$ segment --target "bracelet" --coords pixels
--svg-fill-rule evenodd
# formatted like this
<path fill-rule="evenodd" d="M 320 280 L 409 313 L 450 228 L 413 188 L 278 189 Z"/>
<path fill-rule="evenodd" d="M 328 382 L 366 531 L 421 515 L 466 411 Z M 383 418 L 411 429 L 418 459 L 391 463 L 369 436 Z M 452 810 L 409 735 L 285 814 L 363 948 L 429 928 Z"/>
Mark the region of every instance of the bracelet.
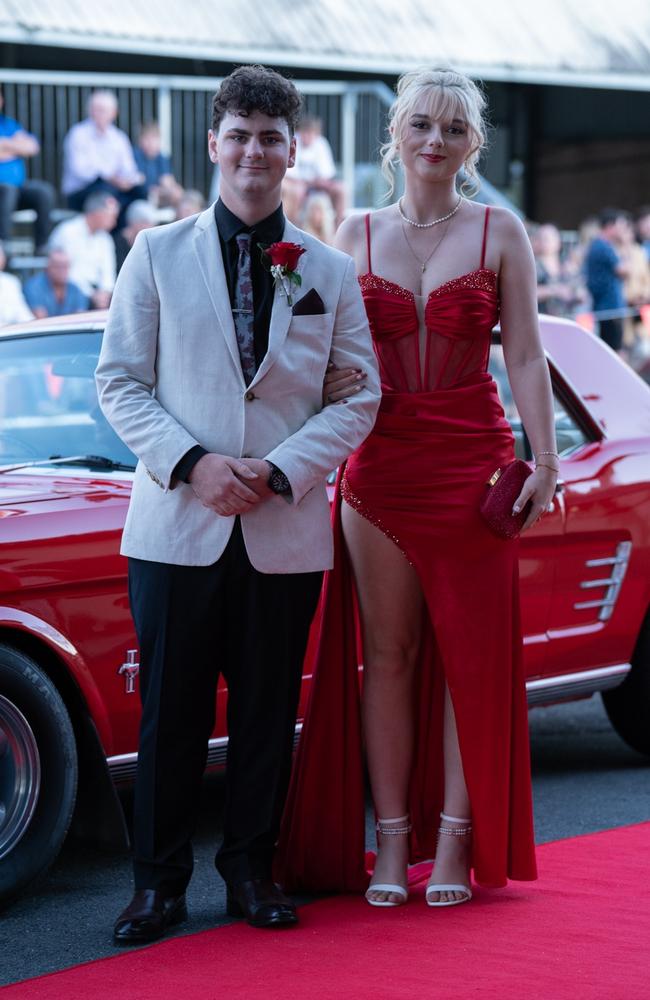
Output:
<path fill-rule="evenodd" d="M 535 457 L 543 455 L 551 456 L 555 457 L 559 459 L 559 455 L 557 452 L 553 451 L 541 451 L 537 453 L 536 453 Z"/>
<path fill-rule="evenodd" d="M 559 468 L 545 463 L 537 462 L 536 460 L 535 464 L 535 468 L 544 467 L 549 469 L 557 474 L 559 473 Z"/>

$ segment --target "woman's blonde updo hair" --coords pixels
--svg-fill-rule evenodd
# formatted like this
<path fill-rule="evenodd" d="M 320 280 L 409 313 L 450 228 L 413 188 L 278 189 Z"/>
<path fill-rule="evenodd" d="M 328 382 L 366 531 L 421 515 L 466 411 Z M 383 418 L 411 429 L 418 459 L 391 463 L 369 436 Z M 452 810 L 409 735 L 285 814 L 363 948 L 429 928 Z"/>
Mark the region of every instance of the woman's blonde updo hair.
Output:
<path fill-rule="evenodd" d="M 421 112 L 425 109 L 434 119 L 460 117 L 466 121 L 472 141 L 472 146 L 464 165 L 467 178 L 462 185 L 463 193 L 469 194 L 478 187 L 476 166 L 481 152 L 487 141 L 487 128 L 484 116 L 487 102 L 480 88 L 469 77 L 451 70 L 416 69 L 401 76 L 396 87 L 397 96 L 390 109 L 389 116 L 389 139 L 381 148 L 382 171 L 389 184 L 389 197 L 393 193 L 395 186 L 395 174 L 399 159 L 399 144 L 410 116 L 416 109 Z"/>

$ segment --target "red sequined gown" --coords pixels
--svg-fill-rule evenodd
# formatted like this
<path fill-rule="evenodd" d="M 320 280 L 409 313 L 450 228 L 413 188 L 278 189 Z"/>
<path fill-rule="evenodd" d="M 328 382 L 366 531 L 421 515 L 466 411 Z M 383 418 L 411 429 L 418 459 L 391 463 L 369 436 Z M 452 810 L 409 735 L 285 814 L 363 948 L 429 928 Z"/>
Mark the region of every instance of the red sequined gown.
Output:
<path fill-rule="evenodd" d="M 364 867 L 364 795 L 353 586 L 340 525 L 340 497 L 394 541 L 419 574 L 427 611 L 415 685 L 416 748 L 409 793 L 409 809 L 413 826 L 410 846 L 411 862 L 433 858 L 443 793 L 442 734 L 444 679 L 452 696 L 473 822 L 473 864 L 475 881 L 486 886 L 503 886 L 509 878 L 525 880 L 536 878 L 532 817 L 527 717 L 518 598 L 518 544 L 495 537 L 480 518 L 479 501 L 491 472 L 514 457 L 512 435 L 487 368 L 492 330 L 499 317 L 497 275 L 484 266 L 489 213 L 486 209 L 480 267 L 436 288 L 425 306 L 426 345 L 421 359 L 419 324 L 413 293 L 371 272 L 370 217 L 366 219 L 369 271 L 359 278 L 382 376 L 383 397 L 375 427 L 362 446 L 351 456 L 340 480 L 334 519 L 336 564 L 326 580 L 319 647 L 311 693 L 278 848 L 276 873 L 289 889 L 362 890 L 369 880 Z"/>

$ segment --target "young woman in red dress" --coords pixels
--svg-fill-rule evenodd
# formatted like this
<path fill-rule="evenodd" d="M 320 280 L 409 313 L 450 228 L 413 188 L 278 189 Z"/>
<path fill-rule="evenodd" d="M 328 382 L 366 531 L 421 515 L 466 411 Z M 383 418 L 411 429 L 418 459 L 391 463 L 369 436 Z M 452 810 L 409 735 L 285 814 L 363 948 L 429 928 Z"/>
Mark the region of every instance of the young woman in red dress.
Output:
<path fill-rule="evenodd" d="M 337 245 L 355 258 L 382 376 L 383 398 L 375 428 L 340 476 L 335 522 L 337 562 L 327 581 L 317 664 L 280 844 L 278 873 L 289 886 L 324 890 L 365 888 L 362 735 L 377 818 L 377 859 L 365 898 L 375 906 L 397 906 L 408 899 L 408 863 L 436 857 L 425 899 L 430 906 L 451 906 L 471 899 L 471 869 L 478 884 L 490 887 L 536 878 L 532 817 L 527 716 L 518 603 L 518 544 L 493 535 L 478 511 L 488 476 L 514 459 L 513 436 L 487 368 L 492 328 L 499 322 L 510 384 L 537 461 L 514 507 L 532 503 L 523 531 L 543 515 L 554 494 L 558 467 L 550 379 L 537 328 L 535 264 L 525 229 L 511 212 L 468 201 L 457 190 L 460 169 L 471 178 L 485 138 L 484 97 L 471 79 L 451 71 L 420 71 L 407 73 L 399 82 L 383 158 L 389 176 L 400 162 L 406 187 L 398 203 L 367 215 L 350 217 L 339 230 Z M 364 670 L 361 712 L 359 708 L 352 583 L 361 625 Z"/>

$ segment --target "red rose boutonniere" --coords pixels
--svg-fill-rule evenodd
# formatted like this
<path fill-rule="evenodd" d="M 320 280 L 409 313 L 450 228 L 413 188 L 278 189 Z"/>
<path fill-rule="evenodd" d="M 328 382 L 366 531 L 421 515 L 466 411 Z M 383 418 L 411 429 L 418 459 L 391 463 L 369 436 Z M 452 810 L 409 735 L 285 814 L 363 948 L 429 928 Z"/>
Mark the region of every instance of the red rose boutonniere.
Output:
<path fill-rule="evenodd" d="M 302 284 L 302 277 L 295 271 L 301 255 L 306 252 L 304 247 L 292 242 L 276 242 L 266 247 L 260 246 L 263 257 L 263 262 L 269 269 L 274 280 L 275 285 L 280 288 L 287 298 L 288 306 L 292 305 L 291 285 L 298 287 Z"/>

